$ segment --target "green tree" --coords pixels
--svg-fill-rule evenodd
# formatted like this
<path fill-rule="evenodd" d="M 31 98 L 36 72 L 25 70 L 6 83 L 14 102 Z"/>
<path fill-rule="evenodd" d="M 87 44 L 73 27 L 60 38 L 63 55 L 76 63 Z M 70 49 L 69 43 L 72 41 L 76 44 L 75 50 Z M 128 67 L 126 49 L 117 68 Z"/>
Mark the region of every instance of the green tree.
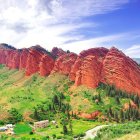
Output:
<path fill-rule="evenodd" d="M 66 116 L 67 115 L 63 115 L 61 119 L 61 123 L 63 127 L 63 131 L 64 135 L 68 133 L 67 124 L 68 126 L 68 120 Z"/>
<path fill-rule="evenodd" d="M 138 105 L 139 105 L 139 97 L 140 96 L 136 95 L 134 97 L 134 103 Z"/>
<path fill-rule="evenodd" d="M 14 124 L 23 120 L 23 116 L 19 113 L 17 109 L 13 108 L 10 109 L 12 110 L 9 110 L 10 117 L 8 118 L 9 122 Z"/>
<path fill-rule="evenodd" d="M 121 122 L 124 122 L 124 113 L 122 109 L 120 111 L 120 118 Z"/>
<path fill-rule="evenodd" d="M 113 112 L 111 107 L 110 106 L 108 111 L 111 117 L 113 117 Z"/>
<path fill-rule="evenodd" d="M 36 120 L 40 120 L 40 118 L 36 108 L 34 110 L 34 117 Z"/>
<path fill-rule="evenodd" d="M 114 118 L 116 122 L 119 122 L 118 112 L 116 111 L 114 114 Z"/>
<path fill-rule="evenodd" d="M 120 104 L 120 101 L 118 96 L 115 96 L 115 100 L 117 104 Z"/>

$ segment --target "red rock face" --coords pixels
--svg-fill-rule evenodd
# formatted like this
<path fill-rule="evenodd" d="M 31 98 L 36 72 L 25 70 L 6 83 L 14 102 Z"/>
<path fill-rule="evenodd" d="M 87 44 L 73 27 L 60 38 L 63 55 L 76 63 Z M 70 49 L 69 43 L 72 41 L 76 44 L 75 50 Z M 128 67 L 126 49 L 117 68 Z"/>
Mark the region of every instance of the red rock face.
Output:
<path fill-rule="evenodd" d="M 128 92 L 134 93 L 138 93 L 140 96 L 140 67 L 131 59 L 115 48 L 111 48 L 110 50 L 103 48 L 95 48 L 84 51 L 79 54 L 79 56 L 73 53 L 66 53 L 60 49 L 56 48 L 55 47 L 52 51 L 53 56 L 56 55 L 56 57 L 58 57 L 56 61 L 54 61 L 53 57 L 52 58 L 51 53 L 49 53 L 45 50 L 39 46 L 35 46 L 28 49 L 26 49 L 18 50 L 13 47 L 6 44 L 0 44 L 0 64 L 4 64 L 11 69 L 25 69 L 26 75 L 29 76 L 37 72 L 40 73 L 41 76 L 45 76 L 50 74 L 51 73 L 58 72 L 69 76 L 72 81 L 75 81 L 75 86 L 84 85 L 88 87 L 95 88 L 98 86 L 99 82 L 108 83 L 106 84 L 114 85 L 119 89 L 124 90 Z"/>
<path fill-rule="evenodd" d="M 55 63 L 52 73 L 57 72 L 59 72 L 66 75 L 70 75 L 69 74 L 71 70 L 72 65 L 73 65 L 77 58 L 77 55 L 73 53 L 70 53 L 63 55 L 58 58 Z"/>
<path fill-rule="evenodd" d="M 0 64 L 5 64 L 6 62 L 6 56 L 7 58 L 5 51 L 6 50 L 0 49 Z"/>
<path fill-rule="evenodd" d="M 26 66 L 26 76 L 29 76 L 33 74 L 38 72 L 39 70 L 39 64 L 41 60 L 41 58 L 44 54 L 44 53 L 33 48 L 32 47 L 29 51 L 29 53 Z"/>
<path fill-rule="evenodd" d="M 19 68 L 20 56 L 20 51 L 16 50 L 3 50 L 0 52 L 2 52 L 1 56 L 2 60 L 1 58 L 2 63 L 1 61 L 2 64 L 7 64 L 5 65 L 11 69 L 18 69 Z"/>
<path fill-rule="evenodd" d="M 94 111 L 96 112 L 90 113 L 92 114 L 84 113 L 79 114 L 79 117 L 89 119 L 91 120 L 96 118 L 102 113 L 98 111 Z"/>
<path fill-rule="evenodd" d="M 39 72 L 41 76 L 45 76 L 50 74 L 54 66 L 54 61 L 55 63 L 54 58 L 53 60 L 51 56 L 50 58 L 50 56 L 45 54 L 45 55 L 42 56 L 39 66 Z"/>
<path fill-rule="evenodd" d="M 4 64 L 11 69 L 25 69 L 26 73 L 26 76 L 29 76 L 39 71 L 40 75 L 45 76 L 49 74 L 52 70 L 54 65 L 54 61 L 53 59 L 46 50 L 37 45 L 38 46 L 34 46 L 29 49 L 26 49 L 18 50 L 12 47 L 7 45 L 8 44 L 3 44 L 5 45 L 0 45 L 0 64 Z"/>
<path fill-rule="evenodd" d="M 92 88 L 96 88 L 97 87 L 99 82 L 100 82 L 101 76 L 102 63 L 97 59 L 97 57 L 89 55 L 90 56 L 88 56 L 84 58 L 80 67 L 80 69 L 76 74 L 75 85 L 77 86 L 81 85 L 81 84 Z"/>
<path fill-rule="evenodd" d="M 102 80 L 104 83 L 113 84 L 118 88 L 124 90 L 126 90 L 128 92 L 135 93 L 139 93 L 140 96 L 140 68 L 137 64 L 137 63 L 133 61 L 133 60 L 128 57 L 127 57 L 120 51 L 115 48 L 112 48 L 106 56 L 103 62 L 102 76 Z"/>
<path fill-rule="evenodd" d="M 81 52 L 78 58 L 75 62 L 75 63 L 72 68 L 69 76 L 72 81 L 75 81 L 75 86 L 83 85 L 94 88 L 97 87 L 97 86 L 101 79 L 101 75 L 102 63 L 108 51 L 108 49 L 102 48 L 94 48 Z"/>
<path fill-rule="evenodd" d="M 9 46 L 6 44 L 0 44 L 0 64 L 7 64 L 8 62 L 8 60 L 7 60 L 12 51 L 16 50 L 10 46 Z"/>
<path fill-rule="evenodd" d="M 105 57 L 109 50 L 103 47 L 99 47 L 101 48 L 93 48 L 86 50 L 82 51 L 79 56 L 81 58 L 85 57 L 89 55 L 91 55 L 95 56 L 99 59 L 101 59 Z"/>
<path fill-rule="evenodd" d="M 54 65 L 54 61 L 52 57 L 47 54 L 47 53 L 44 49 L 39 46 L 35 46 L 31 48 L 30 48 L 27 61 L 26 68 L 26 76 L 29 76 L 37 72 L 39 72 L 41 76 L 45 76 L 49 74 L 50 74 L 50 73 L 52 70 Z"/>
<path fill-rule="evenodd" d="M 21 52 L 20 58 L 20 62 L 19 69 L 21 70 L 26 68 L 27 62 L 29 51 L 28 49 L 22 49 Z"/>
<path fill-rule="evenodd" d="M 19 68 L 20 60 L 20 51 L 18 50 L 14 50 L 14 52 L 13 50 L 11 54 L 10 67 L 12 69 L 18 69 Z"/>
<path fill-rule="evenodd" d="M 78 57 L 71 69 L 69 76 L 69 79 L 70 77 L 71 81 L 75 81 L 76 77 L 76 74 L 80 69 L 82 61 L 82 59 Z"/>
<path fill-rule="evenodd" d="M 66 52 L 59 48 L 55 47 L 54 47 L 51 52 L 52 56 L 55 56 L 53 57 L 57 58 L 65 54 L 66 54 Z"/>

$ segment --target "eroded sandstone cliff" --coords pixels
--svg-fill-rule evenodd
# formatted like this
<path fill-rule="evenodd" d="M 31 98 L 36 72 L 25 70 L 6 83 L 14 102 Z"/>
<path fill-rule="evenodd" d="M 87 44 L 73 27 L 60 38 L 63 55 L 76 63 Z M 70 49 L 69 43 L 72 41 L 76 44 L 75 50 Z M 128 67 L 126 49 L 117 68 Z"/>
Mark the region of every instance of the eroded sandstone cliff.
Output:
<path fill-rule="evenodd" d="M 98 48 L 94 48 L 83 51 L 78 55 L 74 53 L 65 53 L 62 49 L 54 48 L 50 53 L 38 45 L 32 47 L 27 49 L 16 49 L 13 47 L 6 44 L 0 44 L 0 64 L 4 64 L 11 69 L 24 69 L 27 77 L 35 73 L 39 73 L 42 76 L 46 76 L 52 73 L 58 72 L 69 76 L 69 78 L 73 81 L 75 86 L 84 85 L 92 88 L 96 88 L 100 82 L 106 83 L 111 85 L 115 85 L 117 88 L 133 93 L 140 95 L 140 68 L 137 63 L 127 56 L 122 52 L 115 48 L 107 49 L 102 47 Z"/>

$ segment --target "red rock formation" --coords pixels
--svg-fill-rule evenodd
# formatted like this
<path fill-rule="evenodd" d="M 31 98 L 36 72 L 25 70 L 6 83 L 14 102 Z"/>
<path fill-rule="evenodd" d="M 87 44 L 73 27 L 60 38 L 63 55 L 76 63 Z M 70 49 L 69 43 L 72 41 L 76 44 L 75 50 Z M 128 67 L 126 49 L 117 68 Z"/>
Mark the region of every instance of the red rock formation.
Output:
<path fill-rule="evenodd" d="M 128 92 L 135 93 L 139 93 L 140 96 L 140 68 L 137 64 L 137 63 L 133 61 L 133 60 L 128 57 L 127 57 L 120 51 L 115 48 L 111 48 L 107 55 L 106 56 L 103 62 L 102 77 L 102 82 L 115 85 L 118 88 L 122 90 L 124 90 Z"/>
<path fill-rule="evenodd" d="M 82 61 L 82 59 L 78 57 L 71 69 L 70 74 L 69 72 L 69 76 L 70 80 L 75 81 L 76 77 L 76 74 L 80 69 Z"/>
<path fill-rule="evenodd" d="M 13 50 L 10 55 L 9 63 L 10 61 L 9 66 L 9 68 L 12 69 L 18 69 L 19 68 L 20 60 L 20 51 L 18 50 Z"/>
<path fill-rule="evenodd" d="M 4 64 L 11 69 L 25 69 L 26 73 L 27 77 L 28 76 L 37 72 L 41 73 L 40 74 L 40 75 L 45 76 L 50 74 L 50 72 L 60 72 L 60 73 L 68 75 L 72 81 L 75 81 L 75 86 L 84 85 L 89 87 L 96 88 L 100 82 L 106 83 L 111 85 L 113 84 L 118 88 L 125 91 L 133 93 L 138 93 L 140 96 L 140 67 L 137 65 L 138 64 L 128 57 L 127 57 L 120 51 L 115 48 L 113 48 L 109 50 L 101 47 L 102 48 L 94 48 L 81 52 L 79 56 L 73 53 L 66 53 L 62 50 L 57 48 L 54 48 L 51 53 L 48 52 L 44 49 L 39 46 L 35 46 L 28 49 L 26 49 L 18 50 L 13 47 L 6 44 L 0 44 L 0 64 Z M 56 57 L 58 57 L 54 65 L 54 61 L 51 55 L 51 54 Z"/>
<path fill-rule="evenodd" d="M 55 63 L 54 58 L 53 60 L 51 56 L 50 58 L 50 56 L 45 54 L 45 55 L 42 56 L 39 67 L 39 69 L 40 67 L 39 72 L 41 76 L 45 76 L 50 74 L 54 66 L 54 61 Z"/>
<path fill-rule="evenodd" d="M 28 49 L 22 49 L 21 52 L 20 59 L 20 63 L 19 67 L 20 71 L 21 69 L 25 69 L 27 64 L 27 62 L 29 51 Z"/>
<path fill-rule="evenodd" d="M 85 56 L 92 55 L 97 57 L 97 58 L 101 59 L 105 57 L 109 50 L 103 47 L 98 47 L 100 48 L 93 48 L 86 50 L 82 51 L 79 55 L 80 58 L 87 57 Z"/>
<path fill-rule="evenodd" d="M 86 113 L 81 113 L 80 112 L 79 117 L 89 119 L 91 120 L 96 118 L 102 113 L 98 111 L 96 111 L 90 114 Z"/>
<path fill-rule="evenodd" d="M 57 72 L 59 72 L 63 74 L 69 75 L 69 74 L 71 70 L 72 65 L 73 65 L 77 58 L 77 55 L 73 53 L 70 53 L 63 55 L 58 58 L 55 63 L 52 73 Z"/>
<path fill-rule="evenodd" d="M 49 74 L 50 74 L 50 73 L 52 70 L 54 65 L 54 61 L 53 59 L 46 50 L 39 46 L 34 46 L 30 48 L 29 51 L 27 62 L 26 67 L 26 76 L 29 76 L 37 72 L 39 72 L 41 76 L 45 76 Z"/>
<path fill-rule="evenodd" d="M 30 48 L 29 51 L 27 62 L 26 67 L 26 76 L 29 76 L 37 72 L 39 72 L 39 68 L 40 70 L 39 66 L 41 59 L 45 52 L 45 50 L 39 46 L 34 46 Z"/>
<path fill-rule="evenodd" d="M 15 48 L 11 46 L 10 46 L 7 44 L 0 44 L 0 64 L 7 64 L 8 63 L 7 60 L 9 56 L 11 51 L 15 50 Z"/>
<path fill-rule="evenodd" d="M 7 57 L 5 53 L 5 50 L 1 49 L 0 50 L 0 64 L 5 64 L 6 62 L 6 57 Z"/>
<path fill-rule="evenodd" d="M 59 48 L 55 47 L 54 47 L 51 52 L 52 56 L 55 58 L 57 58 L 65 54 L 66 54 L 66 52 Z"/>
<path fill-rule="evenodd" d="M 83 85 L 85 85 L 92 88 L 96 88 L 97 87 L 99 82 L 100 82 L 101 76 L 102 63 L 97 59 L 97 57 L 89 55 L 90 56 L 88 56 L 84 58 L 80 67 L 80 69 L 76 74 L 75 85 L 78 86 L 82 84 Z"/>
<path fill-rule="evenodd" d="M 97 87 L 98 83 L 100 82 L 101 76 L 102 62 L 108 51 L 109 50 L 104 48 L 100 47 L 102 48 L 94 48 L 81 52 L 78 58 L 75 62 L 75 63 L 72 68 L 69 76 L 72 81 L 75 81 L 75 84 L 76 86 L 81 85 L 86 85 L 86 86 L 94 88 Z"/>

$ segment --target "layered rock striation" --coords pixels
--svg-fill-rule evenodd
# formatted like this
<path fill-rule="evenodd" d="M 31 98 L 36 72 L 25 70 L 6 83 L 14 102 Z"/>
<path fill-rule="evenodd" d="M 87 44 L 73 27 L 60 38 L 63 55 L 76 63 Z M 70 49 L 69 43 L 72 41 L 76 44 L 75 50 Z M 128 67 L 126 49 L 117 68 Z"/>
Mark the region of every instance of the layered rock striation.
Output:
<path fill-rule="evenodd" d="M 100 82 L 106 83 L 107 84 L 114 85 L 118 88 L 126 91 L 131 93 L 140 94 L 140 68 L 137 63 L 127 56 L 122 52 L 115 48 L 107 49 L 102 47 L 98 48 L 94 48 L 83 51 L 78 55 L 74 53 L 65 53 L 62 49 L 54 48 L 50 53 L 38 45 L 32 47 L 27 49 L 16 49 L 13 47 L 6 44 L 0 44 L 0 64 L 4 64 L 11 69 L 17 69 L 21 70 L 24 69 L 27 77 L 35 73 L 39 73 L 42 76 L 46 76 L 50 74 L 50 73 L 54 73 L 58 72 L 69 76 L 72 82 L 73 80 L 75 86 L 84 85 L 92 88 L 96 88 Z"/>
<path fill-rule="evenodd" d="M 1 44 L 0 47 L 0 64 L 4 64 L 10 69 L 18 69 L 20 70 L 25 69 L 25 72 L 26 76 L 29 76 L 33 74 L 38 72 L 42 76 L 44 76 L 49 75 L 53 68 L 54 64 L 54 60 L 50 53 L 49 53 L 44 49 L 41 46 L 37 45 L 27 49 L 16 49 L 13 47 L 9 46 L 6 44 Z"/>

